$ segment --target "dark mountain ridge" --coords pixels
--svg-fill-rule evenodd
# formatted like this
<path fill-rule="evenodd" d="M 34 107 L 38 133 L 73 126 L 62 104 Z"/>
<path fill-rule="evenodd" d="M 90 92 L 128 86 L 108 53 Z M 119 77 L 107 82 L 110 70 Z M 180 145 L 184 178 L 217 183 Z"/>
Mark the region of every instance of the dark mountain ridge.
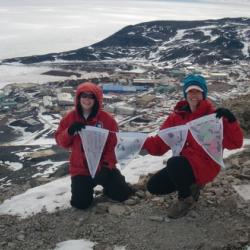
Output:
<path fill-rule="evenodd" d="M 197 21 L 153 21 L 127 26 L 103 40 L 90 46 L 65 52 L 8 59 L 1 61 L 5 63 L 19 62 L 25 64 L 39 63 L 40 62 L 61 60 L 70 61 L 95 61 L 120 59 L 149 61 L 157 63 L 175 63 L 179 61 L 185 61 L 202 64 L 215 64 L 225 59 L 235 61 L 250 59 L 250 18 L 223 18 L 225 19 Z"/>

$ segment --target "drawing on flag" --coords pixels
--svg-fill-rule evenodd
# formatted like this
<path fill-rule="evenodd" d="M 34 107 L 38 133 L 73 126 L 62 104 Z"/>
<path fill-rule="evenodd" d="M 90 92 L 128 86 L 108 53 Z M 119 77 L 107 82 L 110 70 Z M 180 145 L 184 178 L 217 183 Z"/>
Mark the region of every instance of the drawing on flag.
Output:
<path fill-rule="evenodd" d="M 140 151 L 144 143 L 147 136 L 147 134 L 136 132 L 118 132 L 120 133 L 116 133 L 117 139 L 117 144 L 115 148 L 115 152 L 117 160 L 122 170 L 131 160 L 133 160 Z"/>
<path fill-rule="evenodd" d="M 188 125 L 191 132 L 194 138 L 197 142 L 207 153 L 210 157 L 222 167 L 224 167 L 223 158 L 222 139 L 223 141 L 223 126 L 222 119 L 220 119 L 216 118 L 215 114 L 211 114 L 194 120 L 189 122 Z"/>
<path fill-rule="evenodd" d="M 104 146 L 106 142 L 109 132 L 108 130 L 91 126 L 86 126 L 84 130 L 83 128 L 79 133 L 85 153 L 88 165 L 89 170 L 92 177 L 93 178 L 94 178 L 100 161 Z"/>
<path fill-rule="evenodd" d="M 187 137 L 188 131 L 188 126 L 184 125 L 180 125 L 182 126 L 178 126 L 164 129 L 159 131 L 158 134 L 163 141 L 171 148 L 173 156 L 178 156 L 180 153 L 185 143 Z"/>

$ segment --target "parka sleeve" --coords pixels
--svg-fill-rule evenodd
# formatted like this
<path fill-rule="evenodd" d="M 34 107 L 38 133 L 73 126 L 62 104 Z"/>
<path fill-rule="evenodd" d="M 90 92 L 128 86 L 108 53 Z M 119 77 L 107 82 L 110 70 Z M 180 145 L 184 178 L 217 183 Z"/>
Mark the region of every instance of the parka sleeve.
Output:
<path fill-rule="evenodd" d="M 104 148 L 101 160 L 101 164 L 108 166 L 111 169 L 115 168 L 117 162 L 115 154 L 115 148 L 117 141 L 116 135 L 115 132 L 118 132 L 118 125 L 114 118 L 112 118 L 110 122 L 108 130 L 110 131 Z"/>
<path fill-rule="evenodd" d="M 230 123 L 225 119 L 223 117 L 223 147 L 227 149 L 236 149 L 242 147 L 243 143 L 243 134 L 242 130 L 238 121 L 232 122 L 234 123 Z"/>
<path fill-rule="evenodd" d="M 70 136 L 68 133 L 68 129 L 72 122 L 71 121 L 70 117 L 70 113 L 69 113 L 61 120 L 57 129 L 55 133 L 55 137 L 56 143 L 60 146 L 64 148 L 70 148 L 72 143 L 73 139 L 74 136 Z"/>
<path fill-rule="evenodd" d="M 170 148 L 168 145 L 167 146 L 157 134 L 156 136 L 152 136 L 147 138 L 143 146 L 143 149 L 146 149 L 149 154 L 157 156 L 160 156 L 166 153 Z"/>
<path fill-rule="evenodd" d="M 166 153 L 170 148 L 167 144 L 165 144 L 161 138 L 157 135 L 155 136 L 151 136 L 146 139 L 142 148 L 147 150 L 149 154 L 157 156 L 160 156 Z M 161 125 L 160 130 L 170 127 L 174 126 L 173 123 L 173 116 L 171 115 L 164 121 L 165 122 Z"/>

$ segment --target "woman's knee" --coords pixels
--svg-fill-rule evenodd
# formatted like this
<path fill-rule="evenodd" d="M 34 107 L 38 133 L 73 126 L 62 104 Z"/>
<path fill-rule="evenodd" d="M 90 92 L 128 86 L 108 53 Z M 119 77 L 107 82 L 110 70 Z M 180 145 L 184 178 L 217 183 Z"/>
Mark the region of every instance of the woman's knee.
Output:
<path fill-rule="evenodd" d="M 153 178 L 151 177 L 148 181 L 146 186 L 148 191 L 153 194 L 158 194 L 155 182 Z"/>
<path fill-rule="evenodd" d="M 167 165 L 169 176 L 171 180 L 177 187 L 177 188 L 184 185 L 184 186 L 188 186 L 194 183 L 195 179 L 192 168 L 189 162 L 185 157 L 181 156 L 176 156 L 178 157 L 173 157 L 168 160 Z"/>
<path fill-rule="evenodd" d="M 110 179 L 109 183 L 104 187 L 105 193 L 108 197 L 114 200 L 121 202 L 127 200 L 134 192 L 130 186 L 126 183 L 125 178 L 119 171 L 114 170 Z"/>
<path fill-rule="evenodd" d="M 182 163 L 187 161 L 185 157 L 181 156 L 174 156 L 170 158 L 169 158 L 167 162 L 167 166 L 168 170 L 172 168 L 176 168 L 178 165 L 182 164 L 184 164 Z"/>
<path fill-rule="evenodd" d="M 175 157 L 171 157 L 167 162 L 167 166 L 168 172 L 172 177 L 173 173 L 175 175 L 181 172 L 186 172 L 191 170 L 191 168 L 190 164 L 186 158 L 182 156 L 173 156 Z"/>

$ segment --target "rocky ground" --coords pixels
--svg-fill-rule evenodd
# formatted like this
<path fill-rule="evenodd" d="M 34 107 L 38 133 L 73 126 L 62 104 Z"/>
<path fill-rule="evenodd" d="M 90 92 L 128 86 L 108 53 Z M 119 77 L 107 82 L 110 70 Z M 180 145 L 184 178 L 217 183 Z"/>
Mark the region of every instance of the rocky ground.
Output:
<path fill-rule="evenodd" d="M 123 204 L 110 202 L 97 191 L 95 202 L 91 208 L 85 211 L 78 210 L 71 208 L 50 214 L 45 211 L 28 218 L 20 220 L 17 216 L 0 215 L 0 249 L 7 250 L 22 249 L 33 250 L 37 249 L 42 250 L 54 249 L 58 242 L 73 239 L 88 239 L 96 243 L 94 250 L 110 250 L 117 246 L 125 246 L 127 250 L 182 249 L 200 249 L 204 250 L 217 249 L 225 250 L 234 249 L 246 249 L 250 244 L 250 209 L 249 202 L 243 200 L 233 189 L 233 185 L 250 184 L 250 147 L 246 147 L 245 150 L 233 155 L 225 161 L 227 168 L 221 172 L 215 180 L 203 189 L 199 200 L 194 209 L 185 217 L 175 220 L 168 219 L 165 212 L 175 198 L 175 194 L 168 196 L 152 196 L 145 189 L 145 184 L 148 176 L 142 176 L 138 183 L 134 186 L 137 190 L 136 194 Z M 249 135 L 249 124 L 248 107 L 246 103 L 250 98 L 246 97 L 224 104 L 233 109 L 241 122 L 246 135 Z M 14 183 L 9 187 L 1 188 L 0 197 L 0 202 L 31 187 L 42 183 L 38 181 L 34 183 Z"/>
<path fill-rule="evenodd" d="M 0 249 L 53 249 L 58 242 L 73 239 L 88 239 L 98 243 L 94 248 L 100 250 L 110 250 L 116 245 L 126 246 L 126 249 L 150 250 L 155 249 L 242 249 L 250 243 L 250 209 L 249 204 L 239 197 L 231 186 L 233 185 L 250 183 L 250 147 L 226 160 L 227 169 L 221 172 L 214 182 L 205 187 L 195 208 L 185 217 L 175 220 L 168 219 L 165 212 L 176 196 L 152 196 L 145 189 L 146 176 L 142 177 L 136 186 L 137 190 L 136 195 L 123 204 L 113 203 L 98 193 L 95 203 L 88 211 L 82 211 L 71 208 L 50 214 L 45 211 L 29 218 L 21 220 L 13 216 L 1 215 L 0 232 L 1 236 Z M 0 196 L 7 195 L 7 190 Z"/>

